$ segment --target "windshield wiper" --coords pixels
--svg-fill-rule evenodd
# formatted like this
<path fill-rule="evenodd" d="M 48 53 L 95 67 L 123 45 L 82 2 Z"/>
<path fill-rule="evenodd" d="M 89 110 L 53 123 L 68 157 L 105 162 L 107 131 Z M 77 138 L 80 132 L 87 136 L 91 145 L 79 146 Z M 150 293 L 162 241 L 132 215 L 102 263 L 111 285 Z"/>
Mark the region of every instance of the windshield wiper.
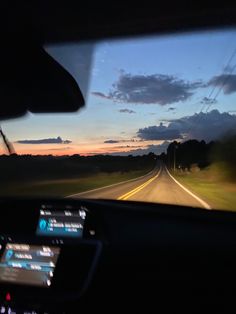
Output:
<path fill-rule="evenodd" d="M 11 142 L 9 141 L 8 140 L 5 134 L 4 134 L 2 129 L 0 125 L 0 134 L 2 137 L 4 143 L 6 147 L 9 154 L 9 155 L 16 154 L 16 153 L 13 146 Z"/>

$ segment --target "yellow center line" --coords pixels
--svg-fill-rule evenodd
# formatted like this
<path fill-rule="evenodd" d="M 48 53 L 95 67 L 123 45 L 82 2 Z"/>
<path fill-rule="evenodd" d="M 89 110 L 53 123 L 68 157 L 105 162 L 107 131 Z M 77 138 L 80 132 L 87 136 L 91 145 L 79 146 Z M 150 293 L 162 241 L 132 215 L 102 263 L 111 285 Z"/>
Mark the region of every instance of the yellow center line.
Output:
<path fill-rule="evenodd" d="M 132 196 L 140 191 L 148 185 L 154 180 L 158 177 L 161 171 L 161 168 L 158 173 L 153 177 L 141 185 L 130 191 L 124 194 L 117 199 L 120 200 L 126 200 Z"/>

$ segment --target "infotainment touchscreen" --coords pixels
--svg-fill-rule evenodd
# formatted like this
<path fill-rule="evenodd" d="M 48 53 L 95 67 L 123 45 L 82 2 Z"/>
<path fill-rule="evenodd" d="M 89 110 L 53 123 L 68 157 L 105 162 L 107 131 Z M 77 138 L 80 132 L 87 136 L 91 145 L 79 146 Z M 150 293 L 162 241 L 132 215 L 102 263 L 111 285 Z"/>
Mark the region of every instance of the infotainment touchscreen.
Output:
<path fill-rule="evenodd" d="M 74 237 L 80 238 L 83 234 L 84 224 L 86 216 L 85 210 L 78 210 L 74 211 L 70 210 L 58 210 L 58 211 L 50 209 L 40 209 L 40 215 L 37 227 L 37 232 L 36 230 L 37 235 L 50 236 Z"/>
<path fill-rule="evenodd" d="M 47 287 L 51 286 L 58 257 L 60 253 L 60 247 L 55 247 L 43 246 L 23 244 L 17 244 L 7 243 L 0 261 L 0 282 L 5 282 L 15 284 L 22 284 Z"/>

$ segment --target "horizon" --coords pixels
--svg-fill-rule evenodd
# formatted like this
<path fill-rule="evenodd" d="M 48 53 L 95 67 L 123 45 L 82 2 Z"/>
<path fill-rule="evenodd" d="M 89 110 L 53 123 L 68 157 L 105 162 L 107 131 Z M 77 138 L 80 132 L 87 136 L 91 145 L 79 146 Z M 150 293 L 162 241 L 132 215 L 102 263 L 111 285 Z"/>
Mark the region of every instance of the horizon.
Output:
<path fill-rule="evenodd" d="M 24 154 L 19 154 L 16 152 L 10 153 L 12 154 L 6 153 L 0 154 L 0 157 L 15 157 L 13 156 L 22 157 L 73 157 L 140 157 L 147 156 L 151 154 L 155 155 L 156 157 L 160 157 L 164 154 L 165 156 L 167 153 L 167 149 L 170 145 L 175 143 L 180 145 L 183 144 L 194 141 L 195 142 L 200 143 L 204 142 L 205 145 L 215 144 L 224 143 L 225 139 L 228 140 L 232 138 L 232 135 L 231 137 L 227 137 L 216 140 L 214 140 L 207 142 L 205 140 L 189 139 L 185 141 L 178 141 L 174 140 L 169 142 L 167 147 L 166 150 L 158 154 L 155 154 L 155 153 L 151 151 L 146 153 L 147 154 L 136 154 L 132 155 L 132 154 L 127 155 L 107 153 L 101 154 L 89 154 L 85 155 L 76 153 L 74 154 L 65 154 L 61 155 L 51 154 L 32 154 L 28 153 Z M 236 137 L 236 133 L 234 136 L 233 137 Z"/>

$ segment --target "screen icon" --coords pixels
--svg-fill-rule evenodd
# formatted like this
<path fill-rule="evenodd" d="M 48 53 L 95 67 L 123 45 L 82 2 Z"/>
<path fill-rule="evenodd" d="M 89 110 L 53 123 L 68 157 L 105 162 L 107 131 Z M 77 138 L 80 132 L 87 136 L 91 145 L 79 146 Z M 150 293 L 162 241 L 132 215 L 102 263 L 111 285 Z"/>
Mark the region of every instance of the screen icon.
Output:
<path fill-rule="evenodd" d="M 10 258 L 12 257 L 14 253 L 13 250 L 8 250 L 6 253 L 6 258 L 5 256 L 6 260 L 12 259 Z"/>
<path fill-rule="evenodd" d="M 41 230 L 45 230 L 47 227 L 47 221 L 44 219 L 40 219 L 39 223 L 39 227 Z"/>

